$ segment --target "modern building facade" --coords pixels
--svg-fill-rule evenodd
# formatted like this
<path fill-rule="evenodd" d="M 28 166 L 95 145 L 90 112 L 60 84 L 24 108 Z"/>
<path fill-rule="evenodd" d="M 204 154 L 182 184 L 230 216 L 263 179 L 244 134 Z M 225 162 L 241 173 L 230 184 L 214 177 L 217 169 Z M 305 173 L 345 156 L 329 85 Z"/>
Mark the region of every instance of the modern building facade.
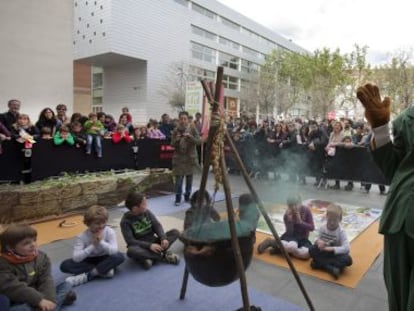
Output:
<path fill-rule="evenodd" d="M 29 114 L 32 120 L 36 122 L 42 108 L 48 107 L 55 108 L 58 103 L 65 103 L 72 112 L 73 94 L 73 48 L 72 44 L 73 20 L 73 0 L 60 1 L 50 0 L 35 1 L 19 0 L 12 1 L 0 1 L 0 57 L 0 112 L 7 111 L 7 101 L 13 98 L 19 99 L 22 103 L 21 112 Z"/>
<path fill-rule="evenodd" d="M 73 40 L 75 63 L 86 64 L 102 68 L 101 76 L 102 86 L 100 93 L 101 102 L 94 96 L 94 108 L 118 116 L 123 106 L 128 106 L 136 122 L 144 122 L 150 118 L 159 118 L 162 113 L 175 113 L 162 93 L 162 89 L 169 79 L 179 78 L 185 81 L 207 78 L 214 80 L 217 66 L 221 65 L 225 67 L 224 83 L 227 109 L 238 112 L 242 90 L 246 87 L 250 75 L 258 70 L 266 55 L 276 48 L 286 49 L 295 52 L 305 52 L 302 48 L 215 0 L 74 0 L 74 29 Z M 177 71 L 177 77 L 167 76 L 174 64 L 183 64 Z"/>

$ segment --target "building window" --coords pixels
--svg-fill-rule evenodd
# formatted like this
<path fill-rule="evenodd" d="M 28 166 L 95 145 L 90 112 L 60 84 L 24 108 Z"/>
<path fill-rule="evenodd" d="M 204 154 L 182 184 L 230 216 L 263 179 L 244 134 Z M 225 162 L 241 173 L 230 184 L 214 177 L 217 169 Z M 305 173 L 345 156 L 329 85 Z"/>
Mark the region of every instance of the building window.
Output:
<path fill-rule="evenodd" d="M 188 0 L 175 0 L 175 2 L 184 6 L 188 7 Z"/>
<path fill-rule="evenodd" d="M 210 70 L 205 69 L 198 67 L 193 66 L 189 66 L 189 77 L 191 81 L 204 80 L 204 79 L 211 80 L 215 80 L 215 72 Z"/>
<path fill-rule="evenodd" d="M 204 37 L 208 39 L 216 41 L 217 35 L 213 33 L 196 26 L 192 25 L 192 32 L 197 35 Z"/>
<path fill-rule="evenodd" d="M 243 46 L 243 52 L 256 58 L 258 58 L 260 53 L 256 51 L 245 46 Z"/>
<path fill-rule="evenodd" d="M 236 70 L 240 69 L 239 68 L 239 58 L 235 56 L 223 52 L 219 52 L 219 65 L 230 68 Z"/>
<path fill-rule="evenodd" d="M 246 59 L 242 59 L 241 62 L 241 71 L 245 73 L 255 73 L 259 72 L 260 66 L 261 65 L 245 60 Z"/>
<path fill-rule="evenodd" d="M 196 43 L 192 42 L 192 57 L 200 60 L 215 64 L 216 51 L 206 46 Z"/>
<path fill-rule="evenodd" d="M 238 79 L 239 78 L 226 75 L 223 75 L 223 82 L 224 88 L 235 90 L 238 90 Z"/>
<path fill-rule="evenodd" d="M 222 24 L 227 26 L 237 31 L 240 31 L 240 25 L 226 18 L 222 17 L 221 16 L 221 20 L 220 18 Z"/>
<path fill-rule="evenodd" d="M 233 41 L 223 37 L 219 37 L 219 43 L 233 48 L 234 49 L 239 50 L 240 48 L 240 44 L 237 43 Z"/>
<path fill-rule="evenodd" d="M 209 18 L 215 20 L 217 15 L 213 12 L 203 7 L 198 5 L 193 2 L 192 5 L 192 10 Z"/>

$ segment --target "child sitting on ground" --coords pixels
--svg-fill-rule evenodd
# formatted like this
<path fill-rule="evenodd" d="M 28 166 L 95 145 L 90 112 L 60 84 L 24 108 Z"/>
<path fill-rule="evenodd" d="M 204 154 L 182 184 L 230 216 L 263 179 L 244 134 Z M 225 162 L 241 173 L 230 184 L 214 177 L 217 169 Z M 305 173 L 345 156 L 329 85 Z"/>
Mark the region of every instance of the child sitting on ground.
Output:
<path fill-rule="evenodd" d="M 118 251 L 117 238 L 114 230 L 107 226 L 108 216 L 108 212 L 106 207 L 94 205 L 87 210 L 84 216 L 84 224 L 88 227 L 84 232 L 77 236 L 75 244 L 72 258 L 64 260 L 60 266 L 61 271 L 65 273 L 75 274 L 65 280 L 75 286 L 85 283 L 97 277 L 110 278 L 114 277 L 114 269 L 124 261 L 124 255 Z"/>
<path fill-rule="evenodd" d="M 309 233 L 314 230 L 314 223 L 312 214 L 308 207 L 303 205 L 300 195 L 290 195 L 287 199 L 287 203 L 288 207 L 283 218 L 286 231 L 280 238 L 285 251 L 295 257 L 301 259 L 309 259 L 309 247 L 313 246 L 309 239 Z M 268 238 L 258 245 L 257 250 L 260 255 L 268 248 L 271 247 L 270 254 L 280 254 L 281 251 L 276 241 L 272 238 Z"/>
<path fill-rule="evenodd" d="M 123 237 L 127 245 L 127 256 L 139 262 L 147 270 L 151 268 L 154 262 L 161 261 L 178 265 L 179 261 L 179 256 L 168 250 L 172 244 L 179 236 L 179 232 L 176 228 L 165 233 L 163 227 L 153 213 L 147 209 L 147 201 L 144 195 L 136 192 L 132 192 L 126 197 L 125 204 L 129 211 L 124 214 L 120 222 Z"/>
<path fill-rule="evenodd" d="M 326 215 L 326 222 L 319 228 L 318 237 L 313 246 L 309 250 L 310 255 L 312 258 L 311 264 L 312 269 L 321 269 L 326 271 L 332 275 L 336 279 L 337 279 L 345 267 L 352 265 L 352 259 L 349 254 L 350 248 L 348 239 L 345 231 L 340 226 L 340 222 L 342 219 L 342 210 L 340 206 L 331 203 L 327 208 Z"/>
<path fill-rule="evenodd" d="M 63 305 L 71 305 L 76 299 L 76 294 L 71 290 L 72 286 L 67 282 L 63 282 L 56 287 L 51 274 L 51 265 L 50 260 L 47 255 L 38 249 L 36 243 L 37 235 L 37 231 L 28 225 L 11 225 L 1 234 L 0 241 L 1 245 L 0 268 L 0 294 L 6 297 L 11 305 L 10 310 L 39 310 L 43 311 L 60 310 Z"/>

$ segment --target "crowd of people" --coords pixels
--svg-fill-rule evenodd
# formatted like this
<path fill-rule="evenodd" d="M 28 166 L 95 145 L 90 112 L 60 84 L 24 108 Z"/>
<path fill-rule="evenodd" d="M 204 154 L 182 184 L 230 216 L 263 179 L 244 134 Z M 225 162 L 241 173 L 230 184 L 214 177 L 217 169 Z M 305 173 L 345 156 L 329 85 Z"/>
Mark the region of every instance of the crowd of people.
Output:
<path fill-rule="evenodd" d="M 173 162 L 178 179 L 176 204 L 180 203 L 182 194 L 180 190 L 185 179 L 187 184 L 183 200 L 188 201 L 192 182 L 189 178 L 195 170 L 187 166 L 188 161 L 192 162 L 195 156 L 201 164 L 201 144 L 202 115 L 198 113 L 194 116 L 184 113 L 173 119 L 165 112 L 159 120 L 151 119 L 145 124 L 134 123 L 128 107 L 122 108 L 117 123 L 113 116 L 104 112 L 90 113 L 87 117 L 75 112 L 69 117 L 66 113 L 68 108 L 63 104 L 56 105 L 56 112 L 50 108 L 44 108 L 40 113 L 37 121 L 33 124 L 28 115 L 20 112 L 21 104 L 19 100 L 13 99 L 8 102 L 8 111 L 0 115 L 0 154 L 1 152 L 1 142 L 5 140 L 15 140 L 29 149 L 38 139 L 51 140 L 54 145 L 68 145 L 84 149 L 87 155 L 95 153 L 98 158 L 103 158 L 102 139 L 110 139 L 115 144 L 123 142 L 129 143 L 134 140 L 149 139 L 169 140 L 176 150 Z M 306 174 L 316 175 L 315 185 L 340 190 L 340 180 L 335 181 L 335 185 L 329 186 L 324 175 L 324 165 L 329 158 L 335 155 L 336 148 L 368 147 L 371 136 L 370 127 L 365 123 L 343 118 L 339 120 L 323 120 L 319 123 L 313 120 L 305 121 L 299 118 L 288 120 L 263 120 L 257 123 L 254 117 L 243 114 L 238 118 L 228 117 L 227 128 L 233 138 L 244 164 L 251 175 L 263 179 L 280 179 L 282 171 L 289 175 L 289 181 L 306 184 Z M 230 173 L 239 170 L 230 156 L 226 158 Z M 297 152 L 306 154 L 309 161 L 304 162 L 296 157 Z M 353 182 L 349 181 L 343 189 L 353 190 Z M 371 184 L 360 185 L 366 192 L 370 192 Z M 195 145 L 196 151 L 188 153 L 187 150 L 193 150 L 193 146 L 187 146 L 190 142 Z M 380 184 L 380 192 L 385 195 L 385 186 Z M 292 154 L 286 153 L 287 150 L 295 150 Z M 190 135 L 194 139 L 190 140 L 185 138 Z"/>

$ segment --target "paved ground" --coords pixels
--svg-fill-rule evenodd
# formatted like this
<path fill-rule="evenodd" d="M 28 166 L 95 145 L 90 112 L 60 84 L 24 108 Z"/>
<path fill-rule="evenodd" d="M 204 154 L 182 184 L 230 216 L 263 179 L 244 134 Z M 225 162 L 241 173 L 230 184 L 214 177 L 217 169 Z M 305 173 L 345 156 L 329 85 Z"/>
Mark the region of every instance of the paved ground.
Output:
<path fill-rule="evenodd" d="M 355 289 L 351 289 L 301 274 L 301 278 L 316 310 L 321 311 L 387 311 L 387 305 L 386 292 L 382 276 L 382 253 Z M 274 182 L 266 181 L 254 181 L 253 183 L 263 201 L 285 202 L 287 195 L 291 192 L 299 192 L 305 200 L 306 198 L 322 199 L 368 207 L 382 208 L 386 196 L 380 195 L 378 187 L 374 185 L 368 194 L 361 190 L 359 182 L 355 184 L 353 191 L 349 192 L 343 190 L 346 183 L 341 184 L 342 190 L 324 190 L 318 189 L 313 186 L 313 179 L 307 178 L 307 185 L 298 185 L 283 181 Z M 307 305 L 290 271 L 273 265 L 269 265 L 258 260 L 254 260 L 247 271 L 247 279 L 249 285 L 259 290 L 296 304 L 308 310 Z M 67 240 L 49 244 L 42 247 L 50 256 L 53 262 L 57 264 L 63 259 L 71 256 L 73 240 Z M 249 191 L 241 177 L 236 175 L 229 175 L 232 193 L 239 194 Z M 167 228 L 181 225 L 184 216 L 184 212 L 178 212 L 170 217 L 163 217 L 162 220 Z M 121 215 L 120 209 L 111 209 L 111 220 L 116 224 Z M 182 245 L 178 242 L 174 247 L 178 253 L 182 253 Z M 224 202 L 218 202 L 216 207 L 224 210 Z M 198 186 L 199 176 L 195 179 L 194 186 Z M 283 180 L 288 179 L 283 175 Z M 256 301 L 252 303 L 259 305 Z"/>

